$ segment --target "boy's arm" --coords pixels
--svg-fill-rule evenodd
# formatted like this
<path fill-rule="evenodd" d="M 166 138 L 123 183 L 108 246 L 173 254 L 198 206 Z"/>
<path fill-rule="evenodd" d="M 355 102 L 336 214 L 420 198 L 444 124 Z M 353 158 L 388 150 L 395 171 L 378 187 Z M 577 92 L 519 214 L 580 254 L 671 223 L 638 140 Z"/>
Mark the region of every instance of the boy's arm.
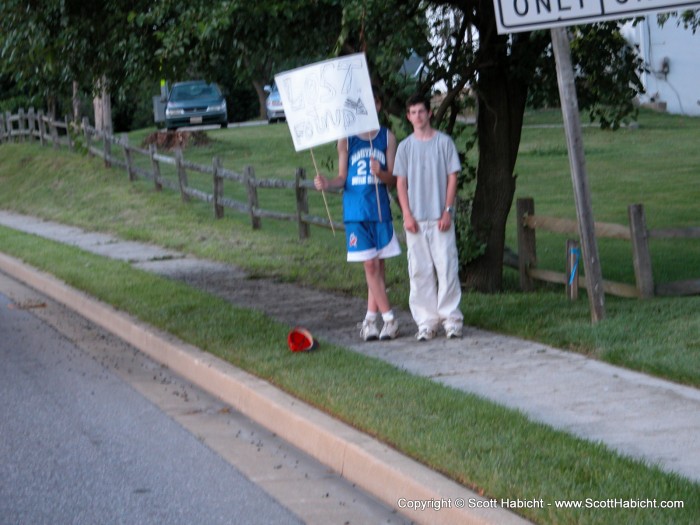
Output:
<path fill-rule="evenodd" d="M 338 174 L 334 179 L 329 179 L 322 175 L 317 175 L 314 180 L 314 184 L 317 190 L 324 190 L 338 188 L 343 188 L 348 174 L 348 141 L 346 137 L 345 139 L 341 139 L 337 142 L 338 160 Z"/>
<path fill-rule="evenodd" d="M 396 179 L 398 200 L 402 211 L 404 227 L 409 233 L 418 233 L 418 224 L 411 212 L 408 198 L 407 179 L 405 176 L 397 176 Z"/>
<path fill-rule="evenodd" d="M 448 174 L 445 206 L 438 224 L 438 229 L 441 231 L 445 231 L 449 229 L 451 224 L 453 221 L 454 208 L 456 199 L 458 177 L 456 172 Z"/>

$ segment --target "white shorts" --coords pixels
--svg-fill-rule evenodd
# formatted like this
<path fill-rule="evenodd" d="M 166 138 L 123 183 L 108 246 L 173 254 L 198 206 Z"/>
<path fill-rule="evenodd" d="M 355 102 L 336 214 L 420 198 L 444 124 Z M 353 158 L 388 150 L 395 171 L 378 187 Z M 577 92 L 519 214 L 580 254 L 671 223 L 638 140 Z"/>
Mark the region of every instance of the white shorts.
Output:
<path fill-rule="evenodd" d="M 362 262 L 377 258 L 383 259 L 399 255 L 401 251 L 392 223 L 388 222 L 382 222 L 367 221 L 363 222 L 346 222 L 347 258 L 347 262 Z"/>

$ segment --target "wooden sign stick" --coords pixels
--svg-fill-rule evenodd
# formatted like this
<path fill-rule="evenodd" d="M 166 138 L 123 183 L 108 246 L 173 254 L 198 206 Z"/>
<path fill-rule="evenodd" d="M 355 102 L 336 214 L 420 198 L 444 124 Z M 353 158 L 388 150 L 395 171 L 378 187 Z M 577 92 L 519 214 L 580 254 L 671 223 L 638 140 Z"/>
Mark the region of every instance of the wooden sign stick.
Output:
<path fill-rule="evenodd" d="M 380 201 L 378 186 L 378 181 L 379 179 L 377 175 L 373 174 L 374 178 L 376 198 L 377 202 L 379 221 L 380 223 L 383 222 Z M 371 134 L 369 139 L 370 145 L 370 164 L 373 157 L 373 148 Z"/>
<path fill-rule="evenodd" d="M 334 237 L 335 235 L 335 231 L 333 223 L 328 206 L 324 190 L 321 190 L 322 195 L 324 203 L 326 209 L 330 224 Z M 319 174 L 313 151 L 313 148 L 310 148 L 310 151 L 317 177 Z"/>

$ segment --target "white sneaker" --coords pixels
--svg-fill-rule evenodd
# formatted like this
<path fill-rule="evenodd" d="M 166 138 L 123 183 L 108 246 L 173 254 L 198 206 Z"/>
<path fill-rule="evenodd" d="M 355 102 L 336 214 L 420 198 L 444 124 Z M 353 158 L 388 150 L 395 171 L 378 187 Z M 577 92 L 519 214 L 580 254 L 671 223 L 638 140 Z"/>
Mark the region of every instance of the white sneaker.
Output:
<path fill-rule="evenodd" d="M 416 335 L 416 339 L 419 341 L 426 341 L 430 340 L 434 338 L 436 334 L 434 330 L 433 330 L 429 328 L 422 327 L 424 328 L 419 328 L 419 330 L 417 334 Z"/>
<path fill-rule="evenodd" d="M 377 340 L 379 336 L 379 331 L 377 327 L 376 322 L 365 319 L 361 325 L 360 336 L 364 341 L 368 341 Z"/>
<path fill-rule="evenodd" d="M 462 326 L 449 325 L 445 327 L 446 336 L 448 339 L 461 338 L 462 338 Z"/>
<path fill-rule="evenodd" d="M 386 340 L 395 339 L 398 334 L 398 321 L 395 319 L 389 321 L 385 321 L 378 339 L 382 340 Z"/>

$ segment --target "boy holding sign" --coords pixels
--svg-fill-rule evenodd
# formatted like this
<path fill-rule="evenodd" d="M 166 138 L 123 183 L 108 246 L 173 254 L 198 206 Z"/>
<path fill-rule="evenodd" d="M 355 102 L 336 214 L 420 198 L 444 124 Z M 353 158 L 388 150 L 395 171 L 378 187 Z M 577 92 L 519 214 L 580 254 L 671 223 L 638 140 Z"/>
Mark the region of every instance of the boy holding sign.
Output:
<path fill-rule="evenodd" d="M 319 174 L 314 179 L 316 190 L 323 191 L 332 188 L 344 188 L 343 199 L 343 215 L 346 228 L 347 262 L 363 262 L 368 291 L 367 313 L 361 326 L 360 335 L 365 341 L 394 339 L 398 334 L 398 323 L 395 317 L 386 292 L 384 259 L 399 255 L 401 250 L 393 228 L 388 191 L 396 182 L 392 174 L 397 145 L 395 137 L 387 128 L 380 126 L 379 130 L 360 134 L 341 139 L 337 142 L 338 156 L 338 175 L 330 180 Z M 378 331 L 377 320 L 380 312 L 383 320 L 382 331 Z M 378 112 L 382 104 L 375 91 L 375 104 Z"/>

